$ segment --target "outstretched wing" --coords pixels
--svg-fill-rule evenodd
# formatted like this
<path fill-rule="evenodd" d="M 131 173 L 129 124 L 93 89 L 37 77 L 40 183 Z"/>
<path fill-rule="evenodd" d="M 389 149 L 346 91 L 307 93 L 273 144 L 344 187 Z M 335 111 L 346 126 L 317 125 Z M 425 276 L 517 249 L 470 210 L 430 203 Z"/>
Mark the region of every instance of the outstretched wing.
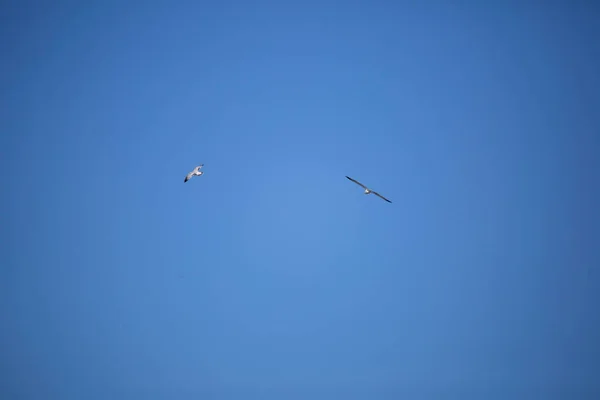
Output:
<path fill-rule="evenodd" d="M 198 166 L 194 168 L 194 172 L 197 172 L 195 173 L 199 172 L 199 171 L 203 166 L 204 164 L 202 164 L 198 165 Z"/>
<path fill-rule="evenodd" d="M 368 188 L 359 182 L 347 176 L 346 177 L 346 178 L 359 185 L 365 189 L 366 189 Z"/>
<path fill-rule="evenodd" d="M 194 174 L 193 171 L 189 173 L 188 173 L 185 178 L 184 181 L 184 183 L 191 179 Z"/>
<path fill-rule="evenodd" d="M 372 191 L 372 193 L 383 199 L 388 202 L 392 203 L 392 202 L 383 196 L 378 193 L 374 191 Z"/>

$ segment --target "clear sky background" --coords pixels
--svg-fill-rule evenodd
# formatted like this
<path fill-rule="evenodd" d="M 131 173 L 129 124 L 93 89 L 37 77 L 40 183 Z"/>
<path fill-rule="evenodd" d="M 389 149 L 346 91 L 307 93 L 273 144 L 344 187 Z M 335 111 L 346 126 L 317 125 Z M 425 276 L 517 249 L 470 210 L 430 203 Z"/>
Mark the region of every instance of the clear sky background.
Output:
<path fill-rule="evenodd" d="M 1 399 L 216 399 L 599 399 L 600 389 L 600 6 L 591 1 L 518 2 L 384 1 L 239 1 L 202 2 L 82 1 L 61 2 L 3 1 L 0 8 L 0 150 L 1 154 L 0 395 Z M 392 200 L 392 205 L 363 191 L 343 176 L 356 178 Z M 202 162 L 205 174 L 184 184 L 185 174 Z"/>

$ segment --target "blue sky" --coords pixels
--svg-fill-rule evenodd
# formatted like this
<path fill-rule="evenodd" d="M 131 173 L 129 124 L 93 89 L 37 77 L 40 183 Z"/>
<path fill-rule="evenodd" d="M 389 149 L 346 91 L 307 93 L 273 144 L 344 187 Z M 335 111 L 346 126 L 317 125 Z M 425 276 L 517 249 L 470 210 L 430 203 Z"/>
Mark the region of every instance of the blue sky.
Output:
<path fill-rule="evenodd" d="M 0 14 L 0 133 L 2 200 L 0 292 L 0 396 L 4 399 L 401 399 L 595 399 L 600 397 L 600 243 L 600 74 L 600 8 L 591 2 L 427 2 L 355 1 L 91 2 L 4 2 Z M 345 179 L 347 174 L 394 201 L 388 204 Z M 205 175 L 183 184 L 186 173 L 202 162 Z"/>

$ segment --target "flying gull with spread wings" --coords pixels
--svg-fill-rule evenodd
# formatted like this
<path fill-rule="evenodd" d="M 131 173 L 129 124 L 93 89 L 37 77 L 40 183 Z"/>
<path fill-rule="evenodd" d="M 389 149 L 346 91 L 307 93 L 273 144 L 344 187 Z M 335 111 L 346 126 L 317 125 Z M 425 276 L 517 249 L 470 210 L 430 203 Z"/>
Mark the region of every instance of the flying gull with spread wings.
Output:
<path fill-rule="evenodd" d="M 185 178 L 184 183 L 191 179 L 192 177 L 196 176 L 200 176 L 204 173 L 203 172 L 199 170 L 202 168 L 204 164 L 201 164 L 197 166 L 190 172 L 189 172 Z"/>
<path fill-rule="evenodd" d="M 364 194 L 368 194 L 372 193 L 376 195 L 386 201 L 390 203 L 392 203 L 392 202 L 383 196 L 376 192 L 368 188 L 364 185 L 357 181 L 347 176 L 346 177 L 346 178 L 364 188 L 365 189 Z"/>

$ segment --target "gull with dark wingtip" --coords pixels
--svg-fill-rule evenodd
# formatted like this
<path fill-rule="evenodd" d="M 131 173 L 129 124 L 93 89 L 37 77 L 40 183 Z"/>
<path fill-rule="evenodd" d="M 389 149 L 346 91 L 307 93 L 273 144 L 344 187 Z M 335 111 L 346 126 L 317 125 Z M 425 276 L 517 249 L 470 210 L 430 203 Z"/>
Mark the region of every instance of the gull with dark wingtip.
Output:
<path fill-rule="evenodd" d="M 364 188 L 365 189 L 364 194 L 368 194 L 372 193 L 376 195 L 386 201 L 390 203 L 392 203 L 392 202 L 383 196 L 376 192 L 368 188 L 364 185 L 357 181 L 347 176 L 346 177 L 346 178 Z"/>
<path fill-rule="evenodd" d="M 200 168 L 202 168 L 204 164 L 200 164 L 199 166 L 195 167 L 192 171 L 188 173 L 184 180 L 184 183 L 191 179 L 192 177 L 196 176 L 200 176 L 204 173 L 201 171 L 200 172 Z"/>

